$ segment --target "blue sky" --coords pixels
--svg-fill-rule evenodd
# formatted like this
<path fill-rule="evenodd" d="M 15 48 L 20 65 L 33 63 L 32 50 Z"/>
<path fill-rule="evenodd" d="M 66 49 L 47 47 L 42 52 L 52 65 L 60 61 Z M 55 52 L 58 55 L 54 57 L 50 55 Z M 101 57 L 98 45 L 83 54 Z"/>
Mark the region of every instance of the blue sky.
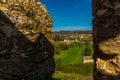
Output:
<path fill-rule="evenodd" d="M 91 25 L 92 27 L 92 7 L 91 2 L 93 1 L 89 0 L 40 0 L 42 3 L 46 5 L 48 11 L 52 17 L 53 19 L 53 31 L 66 30 L 90 30 L 92 29 Z"/>

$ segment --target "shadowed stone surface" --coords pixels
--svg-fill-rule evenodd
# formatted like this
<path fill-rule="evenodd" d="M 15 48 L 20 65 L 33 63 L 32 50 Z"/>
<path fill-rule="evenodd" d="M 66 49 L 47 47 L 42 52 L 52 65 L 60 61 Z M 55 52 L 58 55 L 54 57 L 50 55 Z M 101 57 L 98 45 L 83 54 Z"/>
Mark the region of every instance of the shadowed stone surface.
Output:
<path fill-rule="evenodd" d="M 0 65 L 0 80 L 35 80 L 39 78 L 41 80 L 47 80 L 48 76 L 51 76 L 54 72 L 55 65 L 53 57 L 54 49 L 51 43 L 52 39 L 52 34 L 51 36 L 52 30 L 52 19 L 49 15 L 44 5 L 39 2 L 36 1 L 38 0 L 1 0 L 0 3 Z"/>
<path fill-rule="evenodd" d="M 94 47 L 94 59 L 95 63 L 94 72 L 94 80 L 120 80 L 120 0 L 93 0 L 93 17 L 94 15 L 93 24 L 93 31 Z"/>

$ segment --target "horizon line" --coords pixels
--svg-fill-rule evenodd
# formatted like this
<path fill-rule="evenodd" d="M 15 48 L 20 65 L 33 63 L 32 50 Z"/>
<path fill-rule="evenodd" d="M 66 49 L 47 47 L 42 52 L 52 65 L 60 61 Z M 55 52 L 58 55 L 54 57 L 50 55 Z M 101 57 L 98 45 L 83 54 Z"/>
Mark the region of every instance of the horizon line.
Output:
<path fill-rule="evenodd" d="M 89 30 L 54 30 L 51 32 L 55 32 L 66 31 L 92 31 L 92 29 L 87 29 Z"/>

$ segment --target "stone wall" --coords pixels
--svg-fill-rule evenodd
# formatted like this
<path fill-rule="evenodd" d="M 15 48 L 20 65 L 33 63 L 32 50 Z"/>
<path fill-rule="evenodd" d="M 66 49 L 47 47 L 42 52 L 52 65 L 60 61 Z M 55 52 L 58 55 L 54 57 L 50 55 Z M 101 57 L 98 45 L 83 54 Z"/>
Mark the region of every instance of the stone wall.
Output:
<path fill-rule="evenodd" d="M 120 1 L 118 0 L 93 0 L 93 17 L 94 15 L 93 24 L 93 31 L 94 47 L 94 66 L 95 64 L 94 71 L 94 80 L 120 80 Z"/>
<path fill-rule="evenodd" d="M 48 13 L 44 5 L 39 2 L 36 1 L 38 0 L 1 0 L 0 3 L 0 65 L 0 80 L 37 80 L 38 77 L 41 80 L 45 80 L 54 73 L 55 65 L 53 57 L 54 49 L 51 43 L 52 39 L 52 19 Z"/>

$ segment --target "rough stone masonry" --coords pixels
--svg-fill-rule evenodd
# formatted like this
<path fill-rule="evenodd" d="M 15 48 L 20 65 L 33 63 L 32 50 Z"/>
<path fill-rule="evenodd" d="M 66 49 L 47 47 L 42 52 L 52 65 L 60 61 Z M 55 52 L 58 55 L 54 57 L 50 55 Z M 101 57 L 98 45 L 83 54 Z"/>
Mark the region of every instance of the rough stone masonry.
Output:
<path fill-rule="evenodd" d="M 120 80 L 120 0 L 92 0 L 93 10 L 93 17 L 94 15 L 93 24 L 93 32 L 94 48 L 94 80 Z"/>
<path fill-rule="evenodd" d="M 48 13 L 45 7 L 46 6 L 37 1 L 39 0 L 0 0 L 0 80 L 35 80 L 39 79 L 42 80 L 46 80 L 54 73 L 55 65 L 53 57 L 54 49 L 51 43 L 52 41 L 52 19 L 50 15 Z"/>

